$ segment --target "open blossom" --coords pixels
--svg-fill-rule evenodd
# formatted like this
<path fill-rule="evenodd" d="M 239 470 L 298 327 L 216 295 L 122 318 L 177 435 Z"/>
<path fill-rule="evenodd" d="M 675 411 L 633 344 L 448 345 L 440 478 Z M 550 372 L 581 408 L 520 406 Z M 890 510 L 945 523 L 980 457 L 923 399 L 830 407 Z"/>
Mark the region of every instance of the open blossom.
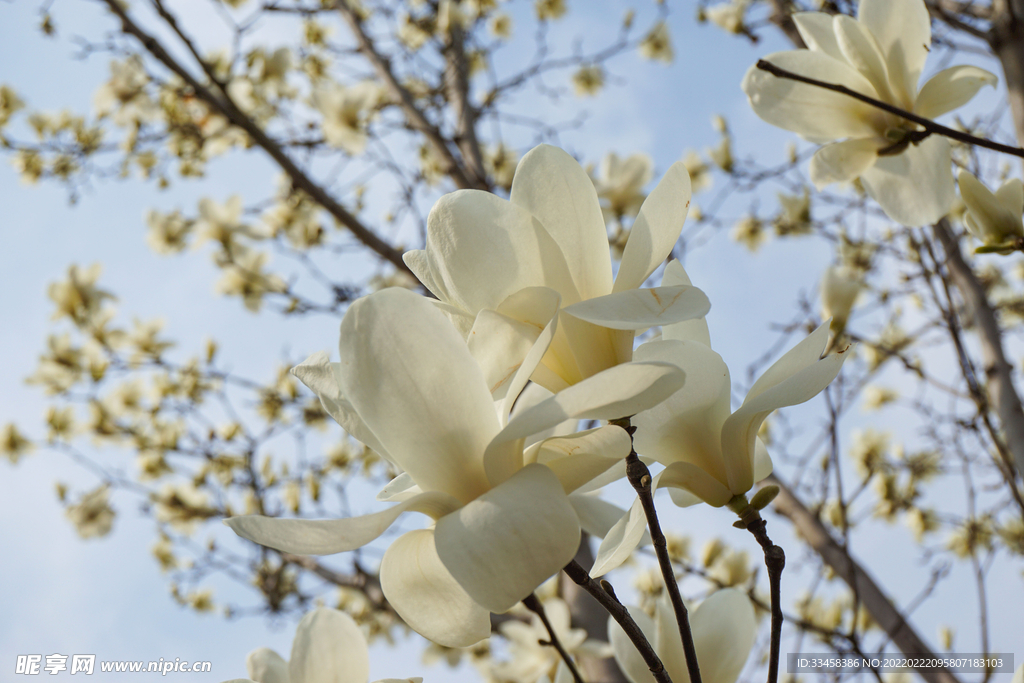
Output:
<path fill-rule="evenodd" d="M 598 195 L 589 176 L 570 155 L 557 148 L 543 144 L 528 152 L 518 164 L 509 201 L 483 191 L 462 190 L 443 196 L 429 214 L 425 249 L 405 253 L 405 263 L 440 301 L 439 305 L 467 340 L 474 356 L 506 357 L 509 363 L 493 365 L 493 373 L 487 375 L 488 386 L 500 397 L 515 368 L 545 325 L 538 325 L 551 301 L 558 300 L 559 318 L 555 339 L 531 379 L 554 393 L 631 359 L 636 331 L 704 315 L 711 306 L 701 291 L 689 286 L 639 289 L 653 271 L 668 257 L 682 229 L 690 199 L 690 181 L 682 163 L 674 164 L 643 204 L 635 218 L 614 283 L 606 228 Z"/>
<path fill-rule="evenodd" d="M 994 194 L 969 172 L 960 170 L 958 180 L 962 197 L 967 209 L 964 219 L 965 226 L 972 235 L 984 244 L 978 251 L 1002 253 L 1006 254 L 1018 249 L 1024 240 L 1024 224 L 1021 217 L 1024 212 L 1024 184 L 1019 178 L 1008 179 Z"/>
<path fill-rule="evenodd" d="M 914 144 L 906 136 L 920 130 L 920 126 L 842 94 L 772 75 L 754 66 L 746 73 L 742 86 L 756 114 L 767 122 L 796 133 L 811 141 L 826 144 L 814 155 L 810 167 L 811 179 L 819 189 L 833 182 L 849 182 L 859 177 L 864 187 L 891 219 L 909 226 L 935 222 L 947 213 L 954 195 L 949 142 L 936 134 Z M 922 0 L 861 0 L 856 18 L 815 12 L 793 14 L 793 19 L 808 49 L 774 53 L 764 59 L 787 71 L 841 86 L 932 120 L 967 103 L 985 85 L 996 85 L 997 77 L 975 66 L 962 65 L 945 69 L 917 88 L 931 42 L 929 13 Z"/>
<path fill-rule="evenodd" d="M 702 681 L 709 683 L 735 683 L 748 659 L 757 631 L 753 607 L 748 597 L 740 590 L 728 588 L 716 592 L 707 598 L 691 613 L 690 624 Z M 629 612 L 654 648 L 673 681 L 686 682 L 690 680 L 677 621 L 672 607 L 664 596 L 656 602 L 653 618 L 637 607 L 629 607 Z M 616 661 L 631 683 L 650 683 L 655 680 L 644 660 L 619 625 L 610 619 L 608 627 L 609 637 Z"/>
<path fill-rule="evenodd" d="M 410 627 L 441 645 L 463 648 L 488 636 L 490 629 L 489 612 L 506 612 L 572 559 L 579 545 L 581 522 L 567 495 L 610 468 L 629 453 L 629 438 L 621 428 L 610 426 L 535 443 L 524 452 L 525 439 L 570 419 L 610 419 L 654 405 L 682 386 L 682 373 L 666 363 L 632 363 L 611 369 L 507 418 L 555 335 L 557 302 L 551 302 L 541 333 L 511 381 L 507 398 L 497 408 L 484 374 L 460 334 L 428 299 L 398 288 L 382 290 L 352 304 L 341 323 L 340 362 L 332 365 L 321 352 L 294 369 L 295 374 L 318 394 L 325 409 L 351 434 L 403 471 L 377 498 L 399 504 L 363 517 L 315 521 L 245 516 L 226 520 L 235 532 L 262 545 L 297 554 L 330 554 L 353 550 L 378 538 L 406 510 L 424 513 L 434 521 L 433 527 L 408 532 L 391 543 L 380 565 L 381 586 L 389 602 Z"/>
<path fill-rule="evenodd" d="M 290 657 L 287 661 L 276 652 L 264 646 L 251 652 L 245 660 L 249 679 L 233 679 L 224 683 L 345 683 L 368 683 L 370 666 L 367 641 L 355 621 L 343 612 L 325 607 L 320 607 L 306 614 L 297 626 Z M 383 679 L 375 683 L 421 683 L 422 677 L 401 679 Z"/>

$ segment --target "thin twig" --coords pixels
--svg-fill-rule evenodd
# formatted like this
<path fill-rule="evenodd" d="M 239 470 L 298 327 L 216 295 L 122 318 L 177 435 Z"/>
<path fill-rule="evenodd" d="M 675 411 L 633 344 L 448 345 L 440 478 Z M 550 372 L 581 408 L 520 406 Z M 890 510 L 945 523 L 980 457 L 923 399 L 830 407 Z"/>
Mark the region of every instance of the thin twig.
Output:
<path fill-rule="evenodd" d="M 758 60 L 756 67 L 779 78 L 791 80 L 818 87 L 848 96 L 924 127 L 924 134 L 913 137 L 908 136 L 912 142 L 919 142 L 930 134 L 938 134 L 965 143 L 1019 157 L 1024 159 L 1024 149 L 995 142 L 947 127 L 930 120 L 840 85 L 829 83 L 790 72 L 764 60 Z"/>
<path fill-rule="evenodd" d="M 600 586 L 579 563 L 573 560 L 562 569 L 568 577 L 592 596 L 604 607 L 623 630 L 641 655 L 657 683 L 673 683 L 662 662 L 642 631 L 633 619 L 624 605 L 618 600 L 607 581 L 602 581 Z"/>
<path fill-rule="evenodd" d="M 549 635 L 549 641 L 540 641 L 544 645 L 550 645 L 555 648 L 567 666 L 576 683 L 585 683 L 570 654 L 565 650 L 547 616 L 543 605 L 536 595 L 532 593 L 527 598 L 523 599 L 523 603 L 527 608 L 538 616 L 545 627 Z"/>
<path fill-rule="evenodd" d="M 667 550 L 667 541 L 661 529 L 654 503 L 651 487 L 652 479 L 648 467 L 641 461 L 632 445 L 632 440 L 636 427 L 632 426 L 629 417 L 609 422 L 623 428 L 631 437 L 631 451 L 626 460 L 627 477 L 641 500 L 660 567 L 675 613 L 691 683 L 701 683 L 700 672 L 686 606 L 683 602 Z"/>

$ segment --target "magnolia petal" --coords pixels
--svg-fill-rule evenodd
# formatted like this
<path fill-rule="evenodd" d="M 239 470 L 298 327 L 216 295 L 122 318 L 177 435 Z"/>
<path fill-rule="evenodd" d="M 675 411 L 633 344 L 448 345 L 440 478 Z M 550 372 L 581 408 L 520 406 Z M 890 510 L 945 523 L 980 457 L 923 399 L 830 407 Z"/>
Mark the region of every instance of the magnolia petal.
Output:
<path fill-rule="evenodd" d="M 501 613 L 508 610 L 571 560 L 579 546 L 581 526 L 555 474 L 544 465 L 534 464 L 522 469 L 507 481 L 438 521 L 434 532 L 438 556 L 458 582 L 475 601 L 490 611 Z"/>
<path fill-rule="evenodd" d="M 890 101 L 894 98 L 889 87 L 889 80 L 887 67 L 879 46 L 875 39 L 864 25 L 851 17 L 840 14 L 833 17 L 833 26 L 838 46 L 848 62 L 870 81 L 883 101 Z"/>
<path fill-rule="evenodd" d="M 913 105 L 919 79 L 929 52 L 931 37 L 929 12 L 921 0 L 862 0 L 859 5 L 857 18 L 870 32 L 876 40 L 886 61 L 890 81 L 898 98 L 897 105 L 908 109 Z"/>
<path fill-rule="evenodd" d="M 425 637 L 445 647 L 468 647 L 490 636 L 490 619 L 488 611 L 474 601 L 453 577 L 438 556 L 433 530 L 422 529 L 408 532 L 394 541 L 384 555 L 379 570 L 381 586 L 389 602 L 400 616 L 411 628 Z"/>
<path fill-rule="evenodd" d="M 272 649 L 265 647 L 261 647 L 249 653 L 246 659 L 246 666 L 250 679 L 258 683 L 290 683 L 288 662 Z"/>
<path fill-rule="evenodd" d="M 683 162 L 677 162 L 671 166 L 657 186 L 647 197 L 632 225 L 612 290 L 613 293 L 639 288 L 656 268 L 670 255 L 684 225 L 691 199 L 691 185 L 688 172 Z"/>
<path fill-rule="evenodd" d="M 526 287 L 549 285 L 568 297 L 573 286 L 564 260 L 541 225 L 524 209 L 491 193 L 475 190 L 460 190 L 441 197 L 430 212 L 428 219 L 427 249 L 432 255 L 438 281 L 449 293 L 448 302 L 473 314 L 483 309 L 494 309 L 510 295 Z"/>
<path fill-rule="evenodd" d="M 626 634 L 614 619 L 609 618 L 608 625 L 608 640 L 612 647 L 614 659 L 631 683 L 654 683 L 654 678 L 640 653 Z M 655 639 L 655 626 L 653 620 L 640 608 L 633 606 L 627 606 L 628 611 L 633 620 L 641 630 L 649 642 L 653 643 Z"/>
<path fill-rule="evenodd" d="M 891 219 L 907 226 L 917 226 L 934 223 L 947 214 L 955 194 L 952 173 L 950 169 L 951 155 L 949 143 L 941 136 L 933 135 L 916 145 L 910 145 L 903 153 L 892 156 L 879 157 L 873 167 L 862 174 L 861 181 L 869 195 L 874 199 Z"/>
<path fill-rule="evenodd" d="M 637 498 L 628 512 L 621 517 L 608 531 L 599 547 L 596 559 L 590 573 L 592 577 L 597 578 L 617 568 L 630 557 L 633 551 L 641 542 L 645 536 L 647 522 L 641 501 Z"/>
<path fill-rule="evenodd" d="M 809 170 L 811 179 L 817 189 L 821 189 L 830 184 L 850 182 L 860 176 L 874 165 L 878 158 L 877 152 L 880 147 L 878 140 L 874 138 L 858 138 L 825 145 L 816 151 L 811 160 Z"/>
<path fill-rule="evenodd" d="M 341 394 L 337 376 L 338 364 L 330 362 L 326 352 L 321 351 L 314 354 L 298 365 L 292 368 L 291 373 L 316 394 L 325 410 L 345 431 L 392 463 L 394 462 L 384 447 L 373 433 L 365 424 L 348 401 Z"/>
<path fill-rule="evenodd" d="M 403 513 L 409 511 L 421 512 L 435 519 L 441 518 L 459 507 L 459 501 L 442 492 L 425 492 L 385 510 L 364 516 L 340 519 L 324 520 L 284 519 L 253 515 L 233 517 L 223 521 L 239 536 L 264 546 L 299 555 L 327 555 L 357 549 L 378 538 Z"/>
<path fill-rule="evenodd" d="M 506 427 L 495 438 L 494 443 L 519 439 L 547 429 L 569 419 L 588 419 L 611 420 L 633 415 L 664 400 L 682 386 L 685 379 L 684 373 L 670 363 L 656 362 L 635 362 L 615 366 L 568 388 L 546 400 L 516 414 Z"/>
<path fill-rule="evenodd" d="M 708 683 L 735 683 L 746 663 L 755 640 L 757 630 L 754 610 L 749 598 L 740 590 L 728 588 L 716 592 L 703 601 L 694 612 L 690 619 L 697 659 L 700 664 L 701 678 Z"/>
<path fill-rule="evenodd" d="M 729 488 L 736 495 L 744 493 L 754 485 L 755 440 L 761 424 L 767 415 L 775 409 L 805 402 L 819 393 L 835 378 L 848 354 L 840 352 L 832 354 L 784 379 L 753 398 L 748 398 L 740 408 L 728 418 L 722 428 L 722 451 L 725 462 Z"/>
<path fill-rule="evenodd" d="M 480 457 L 500 426 L 483 374 L 459 334 L 427 299 L 404 289 L 393 288 L 380 291 L 353 303 L 342 320 L 338 377 L 341 389 L 358 413 L 403 470 L 407 471 L 424 490 L 444 491 L 467 503 L 488 488 Z"/>
<path fill-rule="evenodd" d="M 524 463 L 538 462 L 550 468 L 561 483 L 566 494 L 571 493 L 594 479 L 628 456 L 631 450 L 631 440 L 627 432 L 618 426 L 606 426 L 563 437 L 550 438 L 531 447 L 523 457 Z"/>
<path fill-rule="evenodd" d="M 690 492 L 713 507 L 721 507 L 727 504 L 733 495 L 728 488 L 704 470 L 696 465 L 686 462 L 677 462 L 671 464 L 657 476 L 657 486 L 680 488 Z"/>
<path fill-rule="evenodd" d="M 338 610 L 322 607 L 306 614 L 298 625 L 288 666 L 290 683 L 364 683 L 369 678 L 369 655 L 365 636 L 351 617 Z"/>
<path fill-rule="evenodd" d="M 674 323 L 685 320 L 702 317 L 710 310 L 710 302 L 702 291 L 693 286 L 677 285 L 677 286 L 642 289 L 631 289 L 583 301 L 564 308 L 565 313 L 596 325 L 619 330 L 640 330 L 659 325 Z"/>
<path fill-rule="evenodd" d="M 962 106 L 972 99 L 983 86 L 988 85 L 994 88 L 998 85 L 998 77 L 990 72 L 974 66 L 966 65 L 958 65 L 939 72 L 925 83 L 920 92 L 914 105 L 914 113 L 926 118 L 932 119 Z"/>
<path fill-rule="evenodd" d="M 611 262 L 605 223 L 593 182 L 589 176 L 571 156 L 559 148 L 548 145 L 539 145 L 526 154 L 519 163 L 514 176 L 510 197 L 513 204 L 524 209 L 537 218 L 556 243 L 565 260 L 581 300 L 606 295 L 612 291 Z"/>
<path fill-rule="evenodd" d="M 878 122 L 883 121 L 883 114 L 868 105 L 836 92 L 778 77 L 760 69 L 754 65 L 745 75 L 742 86 L 756 114 L 766 122 L 813 140 L 829 140 L 871 137 L 878 134 Z M 848 64 L 822 52 L 797 50 L 767 55 L 764 60 L 786 70 L 819 80 L 844 86 L 873 98 L 878 96 L 872 84 Z"/>
<path fill-rule="evenodd" d="M 823 12 L 800 12 L 792 14 L 792 18 L 802 39 L 810 50 L 824 53 L 836 59 L 841 60 L 845 59 L 836 39 L 833 23 L 833 16 Z"/>
<path fill-rule="evenodd" d="M 387 502 L 402 502 L 422 493 L 423 492 L 408 473 L 401 473 L 385 486 L 376 496 L 376 501 Z"/>
<path fill-rule="evenodd" d="M 711 348 L 710 336 L 705 316 L 692 319 L 663 326 L 662 331 L 662 338 L 668 340 L 690 340 L 697 341 Z M 662 287 L 667 287 L 692 284 L 688 275 L 679 260 L 674 259 L 666 265 L 661 284 Z"/>

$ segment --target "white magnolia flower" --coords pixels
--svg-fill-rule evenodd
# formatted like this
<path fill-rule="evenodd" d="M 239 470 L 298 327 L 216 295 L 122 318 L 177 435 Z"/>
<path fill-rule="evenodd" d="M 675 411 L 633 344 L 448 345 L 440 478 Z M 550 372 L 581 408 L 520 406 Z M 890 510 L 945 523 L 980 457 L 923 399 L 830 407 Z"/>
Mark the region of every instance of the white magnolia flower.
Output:
<path fill-rule="evenodd" d="M 379 85 L 369 80 L 352 86 L 341 86 L 336 84 L 316 90 L 312 97 L 312 103 L 324 116 L 322 130 L 328 143 L 342 149 L 352 155 L 362 154 L 368 141 L 368 127 L 370 116 L 381 102 L 383 93 Z"/>
<path fill-rule="evenodd" d="M 994 194 L 969 172 L 961 170 L 958 176 L 961 195 L 967 208 L 964 218 L 965 225 L 972 235 L 984 244 L 978 251 L 1004 253 L 1010 253 L 1018 248 L 1024 238 L 1024 224 L 1021 217 L 1024 212 L 1024 183 L 1019 179 L 1014 178 L 1006 181 Z"/>
<path fill-rule="evenodd" d="M 796 133 L 813 142 L 828 143 L 813 156 L 809 175 L 818 188 L 834 182 L 846 182 L 858 179 L 891 219 L 910 226 L 935 222 L 947 213 L 954 195 L 949 142 L 935 134 L 916 144 L 908 144 L 907 135 L 920 129 L 917 125 L 845 95 L 773 75 L 754 66 L 746 74 L 742 86 L 755 112 L 767 122 Z M 917 88 L 931 42 L 929 13 L 922 0 L 861 0 L 856 18 L 815 12 L 793 14 L 793 19 L 808 49 L 770 54 L 765 60 L 785 70 L 850 89 L 931 120 L 967 103 L 983 85 L 996 85 L 996 76 L 977 67 L 962 65 L 945 69 Z"/>
<path fill-rule="evenodd" d="M 729 370 L 721 356 L 712 350 L 706 321 L 702 318 L 663 327 L 662 339 L 642 344 L 635 353 L 637 360 L 670 362 L 684 371 L 687 385 L 664 402 L 633 417 L 632 423 L 636 428 L 633 444 L 638 453 L 667 466 L 653 478 L 652 489 L 667 486 L 676 505 L 687 506 L 703 501 L 717 508 L 726 505 L 736 496 L 742 496 L 772 472 L 772 463 L 766 448 L 757 435 L 763 421 L 773 410 L 806 402 L 823 390 L 836 376 L 848 354 L 840 353 L 820 358 L 830 335 L 827 322 L 781 357 L 753 385 L 738 410 L 731 410 L 731 383 Z M 591 574 L 598 577 L 622 564 L 640 541 L 646 522 L 639 498 L 603 539 Z M 663 285 L 689 283 L 689 279 L 679 261 L 672 261 L 666 269 Z"/>
<path fill-rule="evenodd" d="M 370 669 L 368 647 L 365 636 L 351 617 L 337 610 L 321 607 L 306 614 L 297 626 L 289 661 L 268 647 L 259 648 L 248 655 L 246 665 L 250 679 L 233 679 L 224 683 L 334 683 L 367 683 Z M 383 679 L 375 683 L 422 683 L 422 677 L 400 679 Z"/>
<path fill-rule="evenodd" d="M 667 363 L 634 363 L 616 367 L 508 417 L 510 409 L 552 341 L 558 321 L 556 300 L 548 309 L 541 334 L 512 378 L 507 398 L 496 406 L 481 369 L 461 336 L 429 300 L 404 289 L 384 289 L 352 304 L 341 325 L 341 361 L 332 365 L 321 352 L 294 369 L 294 373 L 318 394 L 326 410 L 350 433 L 403 471 L 377 498 L 399 503 L 387 510 L 356 518 L 314 521 L 246 516 L 226 520 L 235 532 L 262 545 L 297 554 L 331 554 L 356 549 L 378 538 L 405 511 L 422 512 L 434 521 L 433 527 L 409 532 L 394 540 L 379 566 L 382 589 L 392 606 L 410 627 L 440 645 L 465 647 L 489 636 L 489 612 L 505 612 L 571 560 L 579 545 L 580 521 L 567 495 L 614 465 L 629 453 L 629 438 L 622 429 L 610 426 L 535 443 L 524 452 L 525 438 L 571 419 L 612 419 L 654 405 L 681 387 L 683 374 Z"/>
<path fill-rule="evenodd" d="M 748 597 L 741 591 L 729 588 L 718 591 L 707 598 L 690 615 L 690 623 L 702 681 L 706 683 L 735 683 L 745 664 L 753 645 L 757 631 L 753 607 Z M 653 618 L 637 607 L 629 607 L 629 612 L 659 656 L 672 680 L 683 683 L 690 681 L 677 623 L 672 606 L 663 598 L 657 601 Z M 631 683 L 650 683 L 655 680 L 641 656 L 623 631 L 613 619 L 608 624 L 609 637 L 616 661 Z"/>
<path fill-rule="evenodd" d="M 639 330 L 704 315 L 710 306 L 702 291 L 689 286 L 638 289 L 670 253 L 681 231 L 690 201 L 690 182 L 683 163 L 674 164 L 639 209 L 614 282 L 606 227 L 597 193 L 589 176 L 570 155 L 557 148 L 543 144 L 528 152 L 519 163 L 512 185 L 510 202 L 484 191 L 462 190 L 441 197 L 428 217 L 426 249 L 405 253 L 405 261 L 425 286 L 439 298 L 441 308 L 464 335 L 475 357 L 509 358 L 508 364 L 490 364 L 494 371 L 486 374 L 488 385 L 500 398 L 514 369 L 546 323 L 546 310 L 553 300 L 561 301 L 556 337 L 531 379 L 554 393 L 632 358 L 634 334 Z"/>

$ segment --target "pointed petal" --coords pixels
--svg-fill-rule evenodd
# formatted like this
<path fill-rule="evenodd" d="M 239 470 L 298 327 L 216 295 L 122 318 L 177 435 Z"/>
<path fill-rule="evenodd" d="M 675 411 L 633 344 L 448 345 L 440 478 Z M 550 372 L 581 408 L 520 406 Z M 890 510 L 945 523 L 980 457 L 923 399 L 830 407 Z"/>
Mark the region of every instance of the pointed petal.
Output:
<path fill-rule="evenodd" d="M 663 326 L 662 333 L 662 338 L 668 340 L 690 340 L 697 341 L 711 348 L 710 336 L 706 319 L 704 316 Z M 661 284 L 662 287 L 667 287 L 692 284 L 688 275 L 680 262 L 674 259 L 666 265 Z"/>
<path fill-rule="evenodd" d="M 599 547 L 596 559 L 590 573 L 592 577 L 597 578 L 617 568 L 629 558 L 635 548 L 644 540 L 645 536 L 649 539 L 647 532 L 647 524 L 641 501 L 637 497 L 628 512 L 621 517 L 608 531 Z"/>
<path fill-rule="evenodd" d="M 728 488 L 700 467 L 688 462 L 677 462 L 671 464 L 657 476 L 658 486 L 680 488 L 692 493 L 705 502 L 714 507 L 721 507 L 727 504 L 733 495 Z"/>
<path fill-rule="evenodd" d="M 443 492 L 425 492 L 383 511 L 359 517 L 327 520 L 284 519 L 253 515 L 248 515 L 229 518 L 224 521 L 236 534 L 255 543 L 286 552 L 303 555 L 327 555 L 357 549 L 377 538 L 403 513 L 409 511 L 421 512 L 436 520 L 458 508 L 460 502 Z"/>
<path fill-rule="evenodd" d="M 631 683 L 654 683 L 654 678 L 641 655 L 620 626 L 610 617 L 608 623 L 608 638 L 613 650 L 614 659 Z M 646 637 L 648 641 L 653 643 L 655 635 L 655 627 L 652 619 L 638 607 L 628 606 L 628 610 L 631 617 Z"/>
<path fill-rule="evenodd" d="M 840 61 L 845 59 L 839 47 L 834 30 L 832 15 L 822 12 L 800 12 L 792 14 L 792 18 L 804 42 L 810 50 L 824 53 Z"/>
<path fill-rule="evenodd" d="M 710 303 L 704 293 L 695 286 L 677 285 L 678 286 L 643 289 L 631 289 L 583 301 L 564 308 L 565 313 L 596 325 L 619 330 L 640 330 L 659 325 L 668 324 L 705 316 L 710 309 Z"/>
<path fill-rule="evenodd" d="M 574 511 L 554 474 L 546 466 L 535 464 L 524 468 L 507 481 L 437 522 L 435 536 L 438 555 L 451 574 L 475 601 L 492 612 L 503 613 L 527 596 L 546 579 L 559 571 L 576 553 L 580 539 L 580 526 Z"/>
<path fill-rule="evenodd" d="M 958 65 L 941 71 L 926 82 L 920 92 L 914 105 L 914 112 L 923 117 L 932 119 L 962 106 L 971 100 L 983 86 L 988 85 L 994 88 L 998 85 L 998 77 L 990 72 L 971 65 Z"/>
<path fill-rule="evenodd" d="M 821 140 L 870 137 L 879 134 L 879 122 L 884 120 L 879 111 L 847 96 L 817 87 L 774 76 L 754 66 L 746 73 L 742 86 L 756 114 L 767 122 L 810 139 Z M 786 70 L 829 83 L 839 84 L 866 95 L 877 98 L 875 88 L 853 67 L 824 53 L 807 50 L 773 53 L 763 59 Z"/>
<path fill-rule="evenodd" d="M 860 176 L 873 166 L 878 158 L 877 152 L 881 145 L 875 138 L 858 138 L 827 144 L 816 151 L 811 160 L 809 170 L 811 179 L 817 189 L 821 189 L 830 184 L 849 182 Z"/>
<path fill-rule="evenodd" d="M 288 662 L 281 657 L 278 653 L 269 648 L 261 647 L 249 653 L 246 659 L 247 670 L 251 680 L 257 683 L 289 683 Z"/>
<path fill-rule="evenodd" d="M 628 456 L 631 449 L 631 441 L 627 432 L 616 426 L 605 426 L 564 437 L 555 437 L 534 445 L 524 456 L 524 463 L 538 462 L 550 468 L 561 483 L 567 495 L 594 479 Z"/>
<path fill-rule="evenodd" d="M 857 19 L 869 30 L 876 40 L 886 61 L 890 80 L 899 100 L 898 105 L 908 109 L 913 104 L 918 82 L 929 51 L 931 37 L 929 13 L 924 3 L 917 0 L 862 0 L 859 5 Z"/>
<path fill-rule="evenodd" d="M 339 610 L 321 607 L 305 615 L 298 625 L 289 662 L 289 680 L 293 683 L 364 683 L 369 678 L 369 655 L 365 637 L 353 619 Z"/>
<path fill-rule="evenodd" d="M 610 254 L 605 224 L 594 185 L 589 176 L 571 156 L 562 150 L 549 145 L 540 145 L 529 152 L 522 158 L 516 170 L 511 191 L 511 202 L 536 217 L 554 240 L 563 255 L 580 297 L 586 299 L 609 294 L 612 287 Z"/>
<path fill-rule="evenodd" d="M 401 618 L 414 630 L 430 640 L 446 647 L 468 647 L 490 635 L 490 614 L 472 599 L 453 577 L 438 557 L 433 530 L 423 529 L 407 532 L 394 541 L 386 552 L 380 566 L 380 580 L 384 593 Z"/>
<path fill-rule="evenodd" d="M 917 226 L 934 223 L 947 214 L 955 194 L 952 173 L 950 169 L 951 155 L 949 143 L 943 138 L 933 135 L 917 145 L 910 145 L 903 153 L 893 156 L 879 157 L 873 167 L 862 174 L 861 180 L 868 193 L 880 206 L 891 219 L 907 226 Z"/>
<path fill-rule="evenodd" d="M 710 683 L 735 683 L 749 657 L 757 631 L 753 607 L 748 596 L 738 589 L 723 589 L 709 596 L 693 613 L 691 624 L 697 658 L 700 665 L 702 682 Z"/>
<path fill-rule="evenodd" d="M 376 434 L 392 457 L 425 490 L 444 491 L 465 502 L 473 499 L 488 488 L 482 465 L 482 453 L 500 426 L 482 373 L 459 334 L 427 299 L 402 288 L 381 290 L 352 304 L 341 323 L 339 386 L 368 428 Z"/>
<path fill-rule="evenodd" d="M 691 198 L 691 185 L 689 175 L 683 162 L 676 162 L 670 168 L 654 190 L 648 195 L 632 225 L 612 291 L 620 292 L 641 287 L 650 275 L 670 254 L 682 230 L 687 214 Z"/>
<path fill-rule="evenodd" d="M 449 294 L 448 302 L 473 314 L 482 309 L 494 309 L 510 295 L 526 287 L 551 286 L 569 300 L 573 300 L 574 287 L 564 259 L 546 231 L 528 211 L 491 193 L 474 190 L 460 190 L 441 197 L 430 212 L 428 222 L 427 248 L 431 255 L 436 278 Z"/>

